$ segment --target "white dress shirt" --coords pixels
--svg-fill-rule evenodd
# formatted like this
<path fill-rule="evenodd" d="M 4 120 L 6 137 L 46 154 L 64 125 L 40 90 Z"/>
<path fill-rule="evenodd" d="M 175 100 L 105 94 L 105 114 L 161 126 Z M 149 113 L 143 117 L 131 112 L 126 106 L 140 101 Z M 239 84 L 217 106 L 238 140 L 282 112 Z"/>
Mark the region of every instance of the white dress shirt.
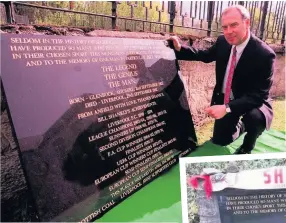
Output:
<path fill-rule="evenodd" d="M 248 32 L 248 36 L 246 40 L 242 43 L 241 44 L 236 46 L 236 64 L 235 64 L 236 66 L 245 48 L 249 41 L 250 37 L 250 32 Z M 224 79 L 222 90 L 222 93 L 225 93 L 225 90 L 230 68 L 232 55 L 233 53 L 233 49 L 235 46 L 233 45 L 231 49 L 231 52 L 229 58 L 228 63 L 225 74 Z M 231 94 L 230 98 L 233 99 L 234 99 L 232 91 L 231 90 Z"/>

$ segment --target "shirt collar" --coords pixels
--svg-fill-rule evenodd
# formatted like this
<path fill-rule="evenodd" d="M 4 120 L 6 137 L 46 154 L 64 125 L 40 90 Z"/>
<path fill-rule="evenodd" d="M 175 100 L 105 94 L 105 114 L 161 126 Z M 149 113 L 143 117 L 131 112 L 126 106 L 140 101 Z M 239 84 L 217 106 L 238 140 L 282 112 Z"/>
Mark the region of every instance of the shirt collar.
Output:
<path fill-rule="evenodd" d="M 250 30 L 248 33 L 248 37 L 247 38 L 244 42 L 239 45 L 236 46 L 236 50 L 238 54 L 241 54 L 248 43 L 250 39 Z M 234 47 L 235 46 L 232 46 L 232 50 Z"/>

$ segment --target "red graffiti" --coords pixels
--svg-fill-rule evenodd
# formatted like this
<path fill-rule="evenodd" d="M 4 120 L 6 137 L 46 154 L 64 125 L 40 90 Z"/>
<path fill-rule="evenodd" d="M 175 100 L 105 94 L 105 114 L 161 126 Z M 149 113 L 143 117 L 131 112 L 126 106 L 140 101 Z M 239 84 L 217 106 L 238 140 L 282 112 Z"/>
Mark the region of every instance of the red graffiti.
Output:
<path fill-rule="evenodd" d="M 274 171 L 272 170 L 268 170 L 264 171 L 264 176 L 265 180 L 264 181 L 265 184 L 269 184 L 273 183 L 276 184 L 280 183 L 284 183 L 284 180 L 283 169 L 274 169 Z"/>

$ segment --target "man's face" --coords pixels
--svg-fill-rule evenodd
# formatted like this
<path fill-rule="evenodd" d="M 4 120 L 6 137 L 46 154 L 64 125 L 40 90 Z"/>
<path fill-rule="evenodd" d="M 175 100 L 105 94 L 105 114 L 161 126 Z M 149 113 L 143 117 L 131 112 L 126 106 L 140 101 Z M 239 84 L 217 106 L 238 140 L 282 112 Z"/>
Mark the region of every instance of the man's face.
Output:
<path fill-rule="evenodd" d="M 242 43 L 247 37 L 248 32 L 250 24 L 250 23 L 249 19 L 242 19 L 242 16 L 239 11 L 235 9 L 231 9 L 223 15 L 221 20 L 222 24 L 222 29 L 225 37 L 228 43 L 232 45 L 238 45 Z"/>

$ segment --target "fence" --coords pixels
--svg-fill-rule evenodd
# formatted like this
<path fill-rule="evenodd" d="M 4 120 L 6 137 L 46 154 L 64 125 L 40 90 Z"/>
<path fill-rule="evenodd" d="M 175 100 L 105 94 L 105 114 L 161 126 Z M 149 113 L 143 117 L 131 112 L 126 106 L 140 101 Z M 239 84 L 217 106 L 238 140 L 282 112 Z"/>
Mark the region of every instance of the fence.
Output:
<path fill-rule="evenodd" d="M 281 41 L 284 45 L 285 37 L 285 14 L 286 2 L 282 1 L 182 1 L 140 2 L 136 1 L 132 2 L 121 2 L 117 1 L 101 2 L 80 1 L 60 2 L 46 1 L 44 2 L 1 2 L 4 4 L 6 17 L 1 19 L 6 23 L 43 24 L 50 25 L 84 26 L 97 29 L 108 29 L 119 30 L 160 32 L 197 34 L 198 32 L 204 36 L 216 36 L 221 33 L 220 20 L 221 12 L 227 7 L 231 5 L 238 4 L 244 5 L 250 12 L 251 16 L 251 31 L 262 39 L 269 42 Z"/>

